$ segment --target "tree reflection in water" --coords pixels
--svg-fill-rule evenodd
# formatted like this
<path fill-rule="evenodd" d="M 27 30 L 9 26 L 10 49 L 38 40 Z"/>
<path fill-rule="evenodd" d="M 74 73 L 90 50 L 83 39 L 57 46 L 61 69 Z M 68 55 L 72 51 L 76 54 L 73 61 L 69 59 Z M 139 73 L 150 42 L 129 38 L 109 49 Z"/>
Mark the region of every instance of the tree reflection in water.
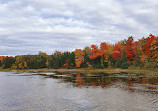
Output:
<path fill-rule="evenodd" d="M 77 73 L 76 76 L 76 87 L 82 87 L 84 84 L 84 80 L 82 78 L 80 73 Z"/>
<path fill-rule="evenodd" d="M 75 87 L 81 88 L 84 87 L 99 87 L 103 88 L 112 87 L 118 87 L 122 89 L 127 90 L 131 92 L 143 92 L 158 93 L 158 77 L 156 76 L 147 76 L 142 74 L 140 75 L 124 73 L 116 74 L 98 73 L 66 73 L 68 72 L 60 73 L 56 72 L 56 74 L 52 76 L 53 75 L 49 76 L 52 77 L 56 79 L 61 79 L 61 81 L 66 82 L 70 82 Z"/>

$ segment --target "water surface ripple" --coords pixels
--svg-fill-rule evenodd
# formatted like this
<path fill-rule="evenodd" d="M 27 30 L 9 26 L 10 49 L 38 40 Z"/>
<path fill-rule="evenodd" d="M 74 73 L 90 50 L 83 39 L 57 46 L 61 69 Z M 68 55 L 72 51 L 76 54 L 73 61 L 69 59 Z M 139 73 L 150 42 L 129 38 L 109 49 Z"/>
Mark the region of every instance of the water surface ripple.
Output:
<path fill-rule="evenodd" d="M 158 111 L 158 75 L 131 74 L 125 73 L 114 74 L 102 73 L 83 73 L 67 72 L 61 73 L 57 72 L 51 73 L 41 73 L 25 72 L 21 73 L 9 72 L 0 72 L 0 111 Z"/>

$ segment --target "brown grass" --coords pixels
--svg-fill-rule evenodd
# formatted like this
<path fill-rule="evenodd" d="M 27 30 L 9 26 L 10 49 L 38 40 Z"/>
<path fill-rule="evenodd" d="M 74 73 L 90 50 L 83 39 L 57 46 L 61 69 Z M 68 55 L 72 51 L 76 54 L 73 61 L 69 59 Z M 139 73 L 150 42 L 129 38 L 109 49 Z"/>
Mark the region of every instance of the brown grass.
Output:
<path fill-rule="evenodd" d="M 18 70 L 20 69 L 16 70 L 6 69 L 1 69 L 0 71 L 11 71 L 26 72 L 56 72 L 54 71 L 63 72 L 81 72 L 85 73 L 83 72 L 96 73 L 102 73 L 100 72 L 109 73 L 116 73 L 125 72 L 129 73 L 133 74 L 131 73 L 136 74 L 134 73 L 139 74 L 141 73 L 146 74 L 158 74 L 158 69 L 107 69 L 109 68 L 105 69 L 91 69 L 82 68 L 78 69 L 26 69 Z"/>

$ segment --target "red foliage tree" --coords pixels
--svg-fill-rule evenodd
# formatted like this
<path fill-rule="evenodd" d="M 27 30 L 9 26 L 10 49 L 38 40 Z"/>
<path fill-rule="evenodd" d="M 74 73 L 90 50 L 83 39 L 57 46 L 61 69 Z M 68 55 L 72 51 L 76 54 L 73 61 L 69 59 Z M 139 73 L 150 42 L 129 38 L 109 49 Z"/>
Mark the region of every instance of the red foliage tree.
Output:
<path fill-rule="evenodd" d="M 128 60 L 130 60 L 130 61 L 134 59 L 134 52 L 132 47 L 133 43 L 133 37 L 132 36 L 128 38 L 126 45 L 126 50 L 125 50 Z"/>
<path fill-rule="evenodd" d="M 137 53 L 139 49 L 139 45 L 137 41 L 136 41 L 132 44 L 132 48 L 133 50 L 135 56 L 136 54 Z"/>
<path fill-rule="evenodd" d="M 145 55 L 148 57 L 149 60 L 151 56 L 149 45 L 149 43 L 145 43 L 144 47 L 145 51 Z"/>
<path fill-rule="evenodd" d="M 121 50 L 119 46 L 119 45 L 116 44 L 113 49 L 112 57 L 115 59 L 118 59 L 121 55 Z"/>
<path fill-rule="evenodd" d="M 106 61 L 108 58 L 108 47 L 107 43 L 104 42 L 100 44 L 100 57 L 101 55 L 103 59 L 103 56 Z"/>
<path fill-rule="evenodd" d="M 100 54 L 102 57 L 103 53 L 104 55 L 107 49 L 107 44 L 104 42 L 103 41 L 100 45 Z"/>
<path fill-rule="evenodd" d="M 89 53 L 89 58 L 91 59 L 95 59 L 101 56 L 100 51 L 96 45 L 91 45 L 91 49 Z"/>
<path fill-rule="evenodd" d="M 156 50 L 158 46 L 157 42 L 158 44 L 158 41 L 154 35 L 150 34 L 149 37 L 146 38 L 146 42 L 144 46 L 145 54 L 148 58 L 149 59 L 153 58 L 153 57 L 157 51 Z M 157 54 L 156 53 L 156 55 L 157 55 Z"/>

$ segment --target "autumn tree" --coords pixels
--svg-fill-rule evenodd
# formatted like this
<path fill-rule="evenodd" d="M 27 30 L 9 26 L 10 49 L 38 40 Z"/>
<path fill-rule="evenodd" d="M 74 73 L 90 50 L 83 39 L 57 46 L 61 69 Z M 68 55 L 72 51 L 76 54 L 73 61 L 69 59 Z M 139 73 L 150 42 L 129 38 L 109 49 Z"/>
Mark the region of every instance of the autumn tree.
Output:
<path fill-rule="evenodd" d="M 121 50 L 119 46 L 119 45 L 116 44 L 113 49 L 113 53 L 112 56 L 114 59 L 118 59 L 121 55 Z"/>
<path fill-rule="evenodd" d="M 93 60 L 101 56 L 100 51 L 96 45 L 91 45 L 91 49 L 89 53 L 89 54 L 90 59 L 94 59 Z"/>
<path fill-rule="evenodd" d="M 158 38 L 155 36 L 151 34 L 150 33 L 149 37 L 148 37 L 145 39 L 146 41 L 144 45 L 144 52 L 143 59 L 146 67 L 158 67 L 158 58 L 157 60 L 158 54 Z"/>
<path fill-rule="evenodd" d="M 89 49 L 91 48 L 87 46 L 83 49 L 84 55 L 84 60 L 82 64 L 81 62 L 81 67 L 85 68 L 88 67 L 88 66 L 90 62 L 89 54 L 91 49 Z"/>
<path fill-rule="evenodd" d="M 3 58 L 1 62 L 2 66 L 3 69 L 10 68 L 11 68 L 12 64 L 15 62 L 15 58 L 13 57 L 9 57 L 7 56 Z"/>
<path fill-rule="evenodd" d="M 133 41 L 132 50 L 133 48 L 134 59 L 135 57 L 134 62 L 134 66 L 137 67 L 141 67 L 141 61 L 140 56 L 141 52 L 140 48 L 141 50 L 141 46 L 138 45 L 142 45 L 138 43 L 140 42 L 136 41 L 134 43 Z"/>
<path fill-rule="evenodd" d="M 106 65 L 107 68 L 108 60 L 109 52 L 107 43 L 103 42 L 100 44 L 100 50 L 101 62 L 101 66 L 103 69 Z"/>
<path fill-rule="evenodd" d="M 104 42 L 103 41 L 100 45 L 100 55 L 105 57 L 106 59 L 107 57 L 106 58 L 107 55 L 107 51 L 106 53 L 107 49 L 107 44 Z"/>
<path fill-rule="evenodd" d="M 94 69 L 95 68 L 100 68 L 101 67 L 100 62 L 101 64 L 101 56 L 102 56 L 100 52 L 100 51 L 96 45 L 91 45 L 91 48 L 89 54 L 89 58 L 91 59 L 91 63 Z"/>
<path fill-rule="evenodd" d="M 67 57 L 69 57 L 68 66 L 67 68 L 71 69 L 76 67 L 75 62 L 75 52 L 74 51 L 68 54 L 70 55 Z"/>
<path fill-rule="evenodd" d="M 126 43 L 126 50 L 125 50 L 128 60 L 131 61 L 134 59 L 134 53 L 132 48 L 133 42 L 133 37 L 131 37 L 133 36 L 129 37 Z"/>
<path fill-rule="evenodd" d="M 63 52 L 56 51 L 51 55 L 47 55 L 46 53 L 40 52 L 36 55 L 23 55 L 12 57 L 10 57 L 0 56 L 0 67 L 5 68 L 9 68 L 12 66 L 13 69 L 28 69 L 49 68 L 57 69 L 62 68 L 74 68 L 78 67 L 83 68 L 87 67 L 90 68 L 104 68 L 108 67 L 121 68 L 125 69 L 129 67 L 136 67 L 141 68 L 139 67 L 152 68 L 158 68 L 158 37 L 154 35 L 150 34 L 147 38 L 144 37 L 134 42 L 132 36 L 127 39 L 122 40 L 115 44 L 108 44 L 104 42 L 101 42 L 99 47 L 95 45 L 91 45 L 91 47 L 86 46 L 83 50 L 79 49 L 75 49 L 77 50 L 71 52 L 67 51 Z"/>
<path fill-rule="evenodd" d="M 61 53 L 60 58 L 58 61 L 60 60 L 61 61 L 60 64 L 62 65 L 61 68 L 68 68 L 69 56 L 70 52 L 66 51 L 63 53 Z"/>
<path fill-rule="evenodd" d="M 0 56 L 0 67 L 2 67 L 2 63 L 1 62 L 4 57 L 5 59 L 5 56 Z"/>
<path fill-rule="evenodd" d="M 117 60 L 112 57 L 112 55 L 111 53 L 108 57 L 108 64 L 110 61 L 110 67 L 117 67 L 116 64 Z M 109 68 L 109 65 L 108 66 Z"/>
<path fill-rule="evenodd" d="M 75 52 L 75 61 L 76 67 L 80 67 L 81 66 L 81 62 L 82 64 L 84 60 L 84 54 L 82 50 L 80 49 L 76 49 Z"/>

